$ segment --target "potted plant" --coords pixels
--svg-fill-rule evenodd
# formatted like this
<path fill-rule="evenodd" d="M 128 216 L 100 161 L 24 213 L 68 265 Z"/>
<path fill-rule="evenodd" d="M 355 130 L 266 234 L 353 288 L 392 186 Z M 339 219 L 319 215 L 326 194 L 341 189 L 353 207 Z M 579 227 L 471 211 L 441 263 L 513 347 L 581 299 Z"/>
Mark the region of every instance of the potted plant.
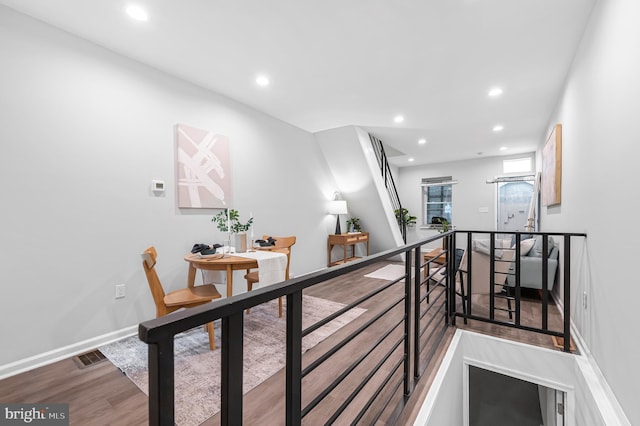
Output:
<path fill-rule="evenodd" d="M 437 220 L 432 220 L 432 226 L 434 226 L 440 234 L 442 234 L 448 232 L 450 228 L 450 224 L 448 220 L 446 218 L 442 217 L 438 217 Z M 443 249 L 447 249 L 447 240 L 443 237 L 442 244 Z M 436 219 L 435 216 L 434 219 Z"/>
<path fill-rule="evenodd" d="M 250 229 L 253 220 L 252 216 L 246 223 L 241 223 L 239 213 L 236 209 L 224 209 L 212 218 L 212 222 L 215 222 L 218 229 L 222 232 L 227 232 L 236 233 L 245 232 Z M 229 231 L 229 223 L 231 228 Z"/>
<path fill-rule="evenodd" d="M 236 247 L 237 251 L 242 252 L 246 251 L 247 247 L 246 236 L 246 231 L 249 230 L 253 221 L 253 216 L 246 222 L 240 222 L 240 216 L 238 211 L 234 209 L 225 209 L 222 210 L 212 218 L 212 222 L 215 222 L 218 229 L 222 232 L 236 234 Z"/>
<path fill-rule="evenodd" d="M 412 226 L 416 224 L 417 218 L 418 217 L 414 216 L 409 213 L 408 209 L 404 208 L 400 209 L 396 209 L 395 212 L 395 216 L 397 221 L 400 226 L 404 223 L 409 226 Z"/>
<path fill-rule="evenodd" d="M 362 229 L 360 223 L 360 219 L 356 217 L 352 217 L 346 221 L 348 232 L 362 232 Z"/>
<path fill-rule="evenodd" d="M 449 222 L 446 218 L 442 218 L 442 219 L 439 224 L 441 226 L 437 226 L 437 229 L 439 233 L 444 233 L 449 231 L 450 226 Z"/>

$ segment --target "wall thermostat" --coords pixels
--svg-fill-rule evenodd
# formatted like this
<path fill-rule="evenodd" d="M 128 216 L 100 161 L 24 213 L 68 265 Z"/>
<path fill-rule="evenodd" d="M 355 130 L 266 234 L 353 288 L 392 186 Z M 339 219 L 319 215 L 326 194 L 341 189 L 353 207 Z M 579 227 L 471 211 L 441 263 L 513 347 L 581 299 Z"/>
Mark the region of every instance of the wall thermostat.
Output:
<path fill-rule="evenodd" d="M 152 190 L 155 192 L 164 192 L 165 190 L 165 188 L 164 181 L 156 180 L 152 180 Z"/>

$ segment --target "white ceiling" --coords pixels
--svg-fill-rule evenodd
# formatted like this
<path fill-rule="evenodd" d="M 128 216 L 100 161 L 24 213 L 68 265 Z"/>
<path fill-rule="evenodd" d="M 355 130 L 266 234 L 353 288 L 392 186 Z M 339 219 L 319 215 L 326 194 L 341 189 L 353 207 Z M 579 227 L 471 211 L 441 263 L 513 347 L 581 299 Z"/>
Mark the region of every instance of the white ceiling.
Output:
<path fill-rule="evenodd" d="M 128 0 L 0 0 L 3 4 L 134 59 L 234 99 L 311 132 L 355 124 L 379 136 L 394 154 L 390 161 L 399 167 L 445 161 L 534 151 L 548 130 L 547 125 L 595 0 L 169 0 L 131 0 L 148 10 L 149 20 L 145 23 L 131 20 L 124 12 Z M 260 88 L 254 82 L 259 72 L 270 76 L 270 87 Z M 501 86 L 505 92 L 499 99 L 486 96 L 492 86 Z M 504 125 L 504 131 L 495 134 L 491 128 L 498 123 Z M 392 118 L 401 113 L 405 122 L 396 125 Z M 428 144 L 419 147 L 417 139 L 426 137 Z"/>

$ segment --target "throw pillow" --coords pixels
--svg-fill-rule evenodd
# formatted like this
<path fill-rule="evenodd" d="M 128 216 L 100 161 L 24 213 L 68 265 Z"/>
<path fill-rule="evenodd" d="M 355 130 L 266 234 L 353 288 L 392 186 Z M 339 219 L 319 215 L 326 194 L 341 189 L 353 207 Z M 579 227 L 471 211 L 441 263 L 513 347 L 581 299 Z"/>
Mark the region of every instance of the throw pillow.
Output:
<path fill-rule="evenodd" d="M 529 238 L 531 239 L 526 239 L 521 241 L 520 244 L 520 255 L 523 256 L 527 256 L 533 247 L 535 243 L 535 238 Z"/>
<path fill-rule="evenodd" d="M 534 257 L 542 257 L 543 242 L 541 234 L 535 237 L 535 242 L 529 253 L 529 256 Z M 548 237 L 548 251 L 547 256 L 552 250 L 554 246 L 554 241 L 552 237 Z"/>
<path fill-rule="evenodd" d="M 485 254 L 490 256 L 490 239 L 472 239 L 472 250 Z M 501 259 L 503 255 L 501 248 L 508 248 L 509 240 L 506 240 L 503 244 L 502 240 L 495 239 L 494 248 L 494 258 Z"/>
<path fill-rule="evenodd" d="M 522 233 L 521 235 L 520 233 L 520 240 L 521 242 L 528 239 L 532 239 L 535 237 L 530 234 L 526 234 Z M 515 248 L 515 239 L 516 235 L 512 233 L 511 238 L 510 248 Z"/>

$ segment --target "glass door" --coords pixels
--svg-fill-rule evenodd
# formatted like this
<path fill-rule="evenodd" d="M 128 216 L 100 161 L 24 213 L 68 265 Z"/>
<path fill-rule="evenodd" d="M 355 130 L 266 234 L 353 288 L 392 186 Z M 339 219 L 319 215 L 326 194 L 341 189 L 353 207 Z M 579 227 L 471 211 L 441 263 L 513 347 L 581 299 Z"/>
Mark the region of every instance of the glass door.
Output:
<path fill-rule="evenodd" d="M 533 177 L 529 180 L 497 182 L 497 230 L 506 232 L 525 231 L 531 207 L 531 201 L 533 197 L 534 189 L 534 180 Z M 537 196 L 534 208 L 535 216 L 534 223 L 534 231 L 538 230 L 537 221 Z"/>

